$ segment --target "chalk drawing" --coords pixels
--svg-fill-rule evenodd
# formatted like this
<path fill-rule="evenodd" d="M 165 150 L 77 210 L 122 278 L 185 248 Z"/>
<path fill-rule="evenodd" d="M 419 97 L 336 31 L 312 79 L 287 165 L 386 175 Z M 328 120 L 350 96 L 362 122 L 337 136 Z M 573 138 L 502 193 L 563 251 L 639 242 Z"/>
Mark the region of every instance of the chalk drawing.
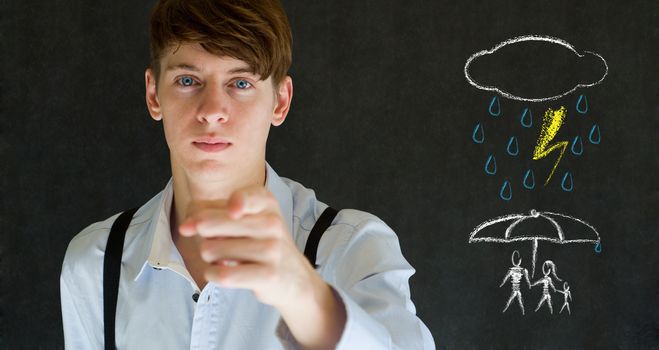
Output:
<path fill-rule="evenodd" d="M 486 221 L 477 226 L 469 235 L 468 243 L 476 243 L 480 242 L 493 243 L 509 243 L 523 241 L 531 241 L 532 245 L 532 276 L 534 276 L 538 245 L 539 241 L 545 241 L 557 244 L 588 243 L 595 244 L 595 250 L 597 253 L 597 246 L 601 247 L 600 240 L 600 235 L 594 227 L 585 221 L 563 214 L 551 212 L 539 212 L 534 209 L 528 214 L 514 214 L 497 217 Z M 545 220 L 551 224 L 554 228 L 553 232 L 537 233 L 530 235 L 526 232 L 519 232 L 516 229 L 520 223 L 528 220 Z M 564 220 L 568 223 L 576 224 L 580 227 L 579 234 L 570 232 L 565 233 L 559 222 Z M 498 236 L 488 236 L 484 233 L 486 228 L 496 232 Z"/>
<path fill-rule="evenodd" d="M 527 35 L 513 38 L 503 41 L 492 48 L 488 50 L 482 50 L 475 53 L 468 58 L 464 67 L 464 75 L 468 82 L 473 86 L 479 89 L 489 91 L 493 91 L 507 98 L 514 100 L 533 102 L 540 102 L 558 99 L 571 93 L 582 87 L 590 87 L 599 84 L 604 80 L 608 73 L 608 65 L 602 56 L 592 51 L 586 51 L 582 54 L 577 51 L 574 47 L 566 41 L 555 37 L 538 35 Z M 582 58 L 587 54 L 592 55 L 600 59 L 604 65 L 605 71 L 600 79 L 591 83 L 578 83 L 571 89 L 557 95 L 538 98 L 533 98 L 517 96 L 492 85 L 484 85 L 474 80 L 469 72 L 470 66 L 474 60 L 482 56 L 489 55 L 506 46 L 527 41 L 537 41 L 560 45 L 572 51 L 578 58 Z"/>
<path fill-rule="evenodd" d="M 572 94 L 578 89 L 591 87 L 602 83 L 609 73 L 608 63 L 601 55 L 593 51 L 579 50 L 565 40 L 551 36 L 531 34 L 513 37 L 505 40 L 488 49 L 478 51 L 470 55 L 464 65 L 463 73 L 468 83 L 478 89 L 494 93 L 488 97 L 485 114 L 495 118 L 478 121 L 471 134 L 473 142 L 487 147 L 489 152 L 498 153 L 500 145 L 486 145 L 483 128 L 487 127 L 490 134 L 488 142 L 495 140 L 497 126 L 485 126 L 489 123 L 505 123 L 513 118 L 504 118 L 503 110 L 510 111 L 510 106 L 506 109 L 506 99 L 536 103 L 556 100 Z M 491 80 L 484 84 L 484 79 L 474 76 L 475 69 L 470 70 L 479 59 L 489 55 L 506 55 L 507 49 L 499 50 L 506 47 L 528 50 L 529 43 L 558 49 L 565 52 L 579 64 L 586 63 L 580 60 L 585 57 L 594 58 L 586 62 L 590 64 L 602 65 L 601 75 L 590 78 L 586 78 L 566 73 L 566 77 L 574 79 L 573 87 L 561 93 L 551 92 L 540 93 L 541 96 L 518 96 L 526 93 L 515 94 L 503 90 L 496 81 Z M 538 174 L 538 183 L 544 178 L 544 187 L 548 186 L 566 153 L 570 156 L 583 156 L 586 139 L 586 131 L 581 131 L 581 135 L 558 134 L 567 119 L 568 109 L 562 105 L 548 107 L 542 106 L 545 111 L 541 122 L 537 122 L 540 128 L 531 157 L 535 162 L 548 158 L 554 158 L 547 174 Z M 508 135 L 504 144 L 507 154 L 515 158 L 521 155 L 520 159 L 527 157 L 525 141 L 528 137 L 522 134 Z M 573 102 L 569 102 L 571 118 L 588 118 L 592 110 L 588 98 L 585 93 L 579 93 Z M 529 104 L 521 108 L 517 113 L 519 123 L 523 130 L 531 131 L 534 126 L 532 109 L 536 106 Z M 506 179 L 499 178 L 499 199 L 508 202 L 512 201 L 513 184 Z M 566 193 L 573 193 L 574 185 L 571 169 L 563 169 L 562 190 Z M 590 144 L 597 145 L 601 143 L 601 133 L 598 125 L 593 123 L 587 138 Z M 507 169 L 500 168 L 495 171 L 494 160 L 491 160 L 486 167 L 486 175 L 506 176 Z M 524 189 L 530 190 L 535 188 L 535 174 L 527 172 L 522 183 Z M 529 59 L 535 53 L 530 53 L 524 58 L 512 56 L 513 60 Z M 483 71 L 492 71 L 497 69 L 493 66 Z M 487 64 L 494 61 L 484 60 L 478 61 Z M 537 71 L 538 76 L 543 76 L 543 71 Z M 565 150 L 570 146 L 571 153 Z"/>
<path fill-rule="evenodd" d="M 506 201 L 508 201 L 512 199 L 512 189 L 509 181 L 505 180 L 502 185 L 500 189 L 499 194 L 500 198 Z"/>
<path fill-rule="evenodd" d="M 594 124 L 591 129 L 589 133 L 589 141 L 593 144 L 598 145 L 601 141 L 601 136 L 598 124 Z"/>
<path fill-rule="evenodd" d="M 531 190 L 534 189 L 535 185 L 535 180 L 533 171 L 534 170 L 528 169 L 525 174 L 523 180 L 523 186 L 527 189 Z"/>
<path fill-rule="evenodd" d="M 536 313 L 546 301 L 551 314 L 553 314 L 553 309 L 551 299 L 551 295 L 549 291 L 550 286 L 555 293 L 557 291 L 553 283 L 550 273 L 559 281 L 563 281 L 556 275 L 556 269 L 555 264 L 550 260 L 548 260 L 543 263 L 543 267 L 542 267 L 544 276 L 532 284 L 531 283 L 531 287 L 541 284 L 543 287 L 542 296 L 535 310 Z"/>
<path fill-rule="evenodd" d="M 572 299 L 572 295 L 570 291 L 570 287 L 569 287 L 567 282 L 563 282 L 563 290 L 557 290 L 557 292 L 563 294 L 564 298 L 564 303 L 559 312 L 559 315 L 566 307 L 567 309 L 568 314 L 571 314 L 568 298 L 569 298 L 570 302 Z"/>
<path fill-rule="evenodd" d="M 496 157 L 495 159 L 494 155 L 489 155 L 486 161 L 484 168 L 485 172 L 489 175 L 493 175 L 496 174 L 497 168 L 496 161 Z"/>
<path fill-rule="evenodd" d="M 521 259 L 519 251 L 515 250 L 512 254 L 511 259 L 513 266 L 509 268 L 508 272 L 505 276 L 499 287 L 501 287 L 510 279 L 512 290 L 511 296 L 509 298 L 502 312 L 502 313 L 506 312 L 512 301 L 516 298 L 518 302 L 521 309 L 522 314 L 525 315 L 524 306 L 521 292 L 520 288 L 520 284 L 522 277 L 524 277 L 530 290 L 531 286 L 528 271 L 526 268 L 521 267 Z"/>
<path fill-rule="evenodd" d="M 491 116 L 496 117 L 500 116 L 501 112 L 501 108 L 500 106 L 499 99 L 495 96 L 494 96 L 491 101 L 488 108 L 488 111 Z"/>
<path fill-rule="evenodd" d="M 515 136 L 511 136 L 509 140 L 508 144 L 506 148 L 507 153 L 512 156 L 517 156 L 519 153 L 519 147 L 517 139 Z"/>
<path fill-rule="evenodd" d="M 573 140 L 571 148 L 572 153 L 575 155 L 579 156 L 583 154 L 583 144 L 581 139 L 580 136 L 577 135 Z"/>
<path fill-rule="evenodd" d="M 576 104 L 575 108 L 579 114 L 585 114 L 588 110 L 588 104 L 586 96 L 582 94 L 583 95 L 580 95 Z"/>
<path fill-rule="evenodd" d="M 523 111 L 520 117 L 520 123 L 523 127 L 527 128 L 531 128 L 533 124 L 533 121 L 532 114 L 528 107 L 526 107 Z"/>
<path fill-rule="evenodd" d="M 472 139 L 475 143 L 480 144 L 484 143 L 485 137 L 483 127 L 482 128 L 481 123 L 478 123 L 475 127 L 472 133 Z"/>
<path fill-rule="evenodd" d="M 565 191 L 570 193 L 573 189 L 574 185 L 572 176 L 570 172 L 565 172 L 561 182 L 561 188 Z"/>
<path fill-rule="evenodd" d="M 548 184 L 554 173 L 558 164 L 562 158 L 569 143 L 568 141 L 561 141 L 549 146 L 549 144 L 555 137 L 563 123 L 566 115 L 566 107 L 561 107 L 555 111 L 550 108 L 546 111 L 543 118 L 543 122 L 537 144 L 533 153 L 533 160 L 539 160 L 547 156 L 552 152 L 559 149 L 560 153 L 550 173 L 545 182 L 545 186 Z"/>

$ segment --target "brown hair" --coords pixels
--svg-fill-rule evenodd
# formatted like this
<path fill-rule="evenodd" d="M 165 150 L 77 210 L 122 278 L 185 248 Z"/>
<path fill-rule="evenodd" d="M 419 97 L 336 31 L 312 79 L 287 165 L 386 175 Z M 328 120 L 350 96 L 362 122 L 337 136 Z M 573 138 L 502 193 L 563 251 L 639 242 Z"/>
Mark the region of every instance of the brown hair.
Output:
<path fill-rule="evenodd" d="M 281 4 L 278 0 L 159 0 L 152 10 L 150 18 L 150 41 L 151 65 L 157 81 L 160 73 L 160 59 L 167 48 L 184 43 L 198 43 L 208 52 L 221 56 L 228 56 L 245 61 L 263 81 L 272 76 L 273 84 L 278 84 L 285 77 L 292 62 L 292 36 L 289 22 Z"/>

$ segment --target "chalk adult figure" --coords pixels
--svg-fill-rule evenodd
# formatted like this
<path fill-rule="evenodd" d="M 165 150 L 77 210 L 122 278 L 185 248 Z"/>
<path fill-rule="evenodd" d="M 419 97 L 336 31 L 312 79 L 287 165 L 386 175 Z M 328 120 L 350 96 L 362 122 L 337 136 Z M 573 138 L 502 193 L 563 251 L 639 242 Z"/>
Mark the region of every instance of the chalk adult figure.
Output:
<path fill-rule="evenodd" d="M 416 314 L 407 281 L 415 271 L 402 255 L 396 234 L 376 216 L 357 210 L 326 211 L 328 205 L 317 199 L 313 190 L 277 174 L 265 159 L 266 142 L 270 127 L 282 125 L 289 111 L 293 91 L 292 78 L 286 74 L 291 63 L 291 29 L 279 0 L 230 0 L 218 1 L 158 0 L 150 17 L 151 66 L 145 71 L 146 101 L 151 118 L 162 122 L 170 156 L 172 177 L 163 190 L 139 208 L 87 226 L 71 240 L 64 259 L 60 282 L 65 345 L 69 349 L 99 349 L 105 347 L 127 349 L 435 349 L 431 333 Z M 119 275 L 104 270 L 108 237 L 121 237 Z M 104 307 L 104 283 L 117 276 L 118 288 L 106 290 L 115 293 L 116 307 Z M 312 226 L 323 221 L 328 225 L 318 246 L 302 254 L 314 236 Z M 116 334 L 107 341 L 103 338 L 116 330 Z M 104 330 L 109 320 L 117 325 Z M 326 213 L 335 218 L 321 221 Z"/>
<path fill-rule="evenodd" d="M 531 287 L 530 282 L 528 271 L 527 269 L 520 266 L 522 261 L 520 255 L 519 251 L 515 250 L 511 256 L 511 260 L 513 265 L 508 271 L 504 278 L 499 287 L 502 287 L 509 278 L 511 282 L 512 291 L 511 295 L 507 302 L 505 307 L 502 312 L 503 314 L 507 310 L 513 300 L 513 299 L 517 298 L 519 304 L 523 315 L 526 314 L 525 313 L 522 295 L 520 288 L 520 283 L 523 276 L 526 281 L 529 288 Z"/>
<path fill-rule="evenodd" d="M 553 314 L 553 309 L 551 301 L 551 295 L 549 291 L 550 286 L 555 293 L 557 291 L 550 275 L 553 274 L 554 278 L 559 281 L 563 281 L 556 275 L 556 269 L 555 264 L 550 260 L 546 260 L 543 264 L 542 268 L 544 276 L 532 284 L 531 287 L 542 284 L 543 288 L 542 296 L 535 310 L 537 312 L 544 302 L 546 301 L 551 314 Z"/>

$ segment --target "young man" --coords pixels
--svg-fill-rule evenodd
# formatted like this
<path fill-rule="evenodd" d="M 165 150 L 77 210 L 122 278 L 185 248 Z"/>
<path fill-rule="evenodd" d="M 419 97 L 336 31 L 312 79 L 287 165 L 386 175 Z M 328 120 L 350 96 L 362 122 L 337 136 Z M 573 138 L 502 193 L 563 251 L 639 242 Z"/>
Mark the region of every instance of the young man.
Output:
<path fill-rule="evenodd" d="M 328 206 L 316 199 L 314 192 L 291 180 L 279 176 L 265 161 L 266 142 L 270 126 L 282 125 L 289 110 L 293 91 L 291 76 L 285 75 L 291 63 L 291 31 L 279 0 L 221 1 L 162 0 L 154 6 L 150 23 L 152 63 L 145 73 L 147 106 L 152 119 L 162 122 L 170 153 L 172 177 L 164 189 L 127 219 L 117 287 L 116 307 L 103 306 L 112 294 L 103 284 L 111 279 L 103 264 L 112 226 L 121 219 L 119 214 L 87 227 L 70 242 L 63 264 L 61 278 L 62 310 L 66 348 L 84 349 L 102 348 L 114 341 L 119 349 L 434 349 L 432 335 L 415 314 L 407 280 L 415 271 L 402 256 L 395 232 L 375 216 L 358 210 L 343 209 L 329 223 L 317 248 L 311 249 L 317 258 L 302 253 L 310 240 L 310 232 Z M 107 328 L 107 314 L 112 312 L 115 325 Z M 114 329 L 115 333 L 106 344 L 104 337 Z"/>

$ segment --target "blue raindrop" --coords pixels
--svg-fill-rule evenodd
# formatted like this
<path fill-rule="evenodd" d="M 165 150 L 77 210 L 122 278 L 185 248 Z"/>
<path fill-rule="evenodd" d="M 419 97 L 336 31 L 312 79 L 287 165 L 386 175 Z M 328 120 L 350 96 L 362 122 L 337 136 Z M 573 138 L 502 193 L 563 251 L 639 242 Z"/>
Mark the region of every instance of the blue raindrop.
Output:
<path fill-rule="evenodd" d="M 531 112 L 527 106 L 522 113 L 520 117 L 520 122 L 522 126 L 526 128 L 530 128 L 532 125 L 532 116 Z"/>
<path fill-rule="evenodd" d="M 510 137 L 507 147 L 507 153 L 512 156 L 517 156 L 519 153 L 519 148 L 517 140 L 515 136 L 511 136 L 513 137 Z"/>
<path fill-rule="evenodd" d="M 534 172 L 530 169 L 528 169 L 525 174 L 523 180 L 523 186 L 528 189 L 533 189 L 535 186 Z"/>
<path fill-rule="evenodd" d="M 484 132 L 483 128 L 479 122 L 475 127 L 472 133 L 472 139 L 475 143 L 482 144 L 484 141 Z"/>
<path fill-rule="evenodd" d="M 512 190 L 510 184 L 508 180 L 505 180 L 500 190 L 499 194 L 500 198 L 506 201 L 509 201 L 512 197 Z"/>
<path fill-rule="evenodd" d="M 594 248 L 595 252 L 599 254 L 600 253 L 602 252 L 602 246 L 600 241 L 596 241 L 598 242 L 596 243 Z"/>
<path fill-rule="evenodd" d="M 571 150 L 573 154 L 578 156 L 583 154 L 583 144 L 581 139 L 580 136 L 576 136 L 572 141 Z"/>
<path fill-rule="evenodd" d="M 586 96 L 582 94 L 583 95 L 580 95 L 576 104 L 576 109 L 578 113 L 583 114 L 587 113 L 588 109 L 588 104 Z"/>
<path fill-rule="evenodd" d="M 596 124 L 594 124 L 591 129 L 589 133 L 589 141 L 593 144 L 599 144 L 601 140 L 601 136 L 599 126 Z"/>
<path fill-rule="evenodd" d="M 484 168 L 486 173 L 490 175 L 492 175 L 496 174 L 497 169 L 496 160 L 494 156 L 493 155 L 489 155 Z"/>
<path fill-rule="evenodd" d="M 494 117 L 498 117 L 499 116 L 501 112 L 499 100 L 496 95 L 494 96 L 491 101 L 489 105 L 488 111 L 490 115 Z"/>
<path fill-rule="evenodd" d="M 561 184 L 561 186 L 564 191 L 571 192 L 573 189 L 573 180 L 572 176 L 570 172 L 566 172 L 563 177 Z"/>

